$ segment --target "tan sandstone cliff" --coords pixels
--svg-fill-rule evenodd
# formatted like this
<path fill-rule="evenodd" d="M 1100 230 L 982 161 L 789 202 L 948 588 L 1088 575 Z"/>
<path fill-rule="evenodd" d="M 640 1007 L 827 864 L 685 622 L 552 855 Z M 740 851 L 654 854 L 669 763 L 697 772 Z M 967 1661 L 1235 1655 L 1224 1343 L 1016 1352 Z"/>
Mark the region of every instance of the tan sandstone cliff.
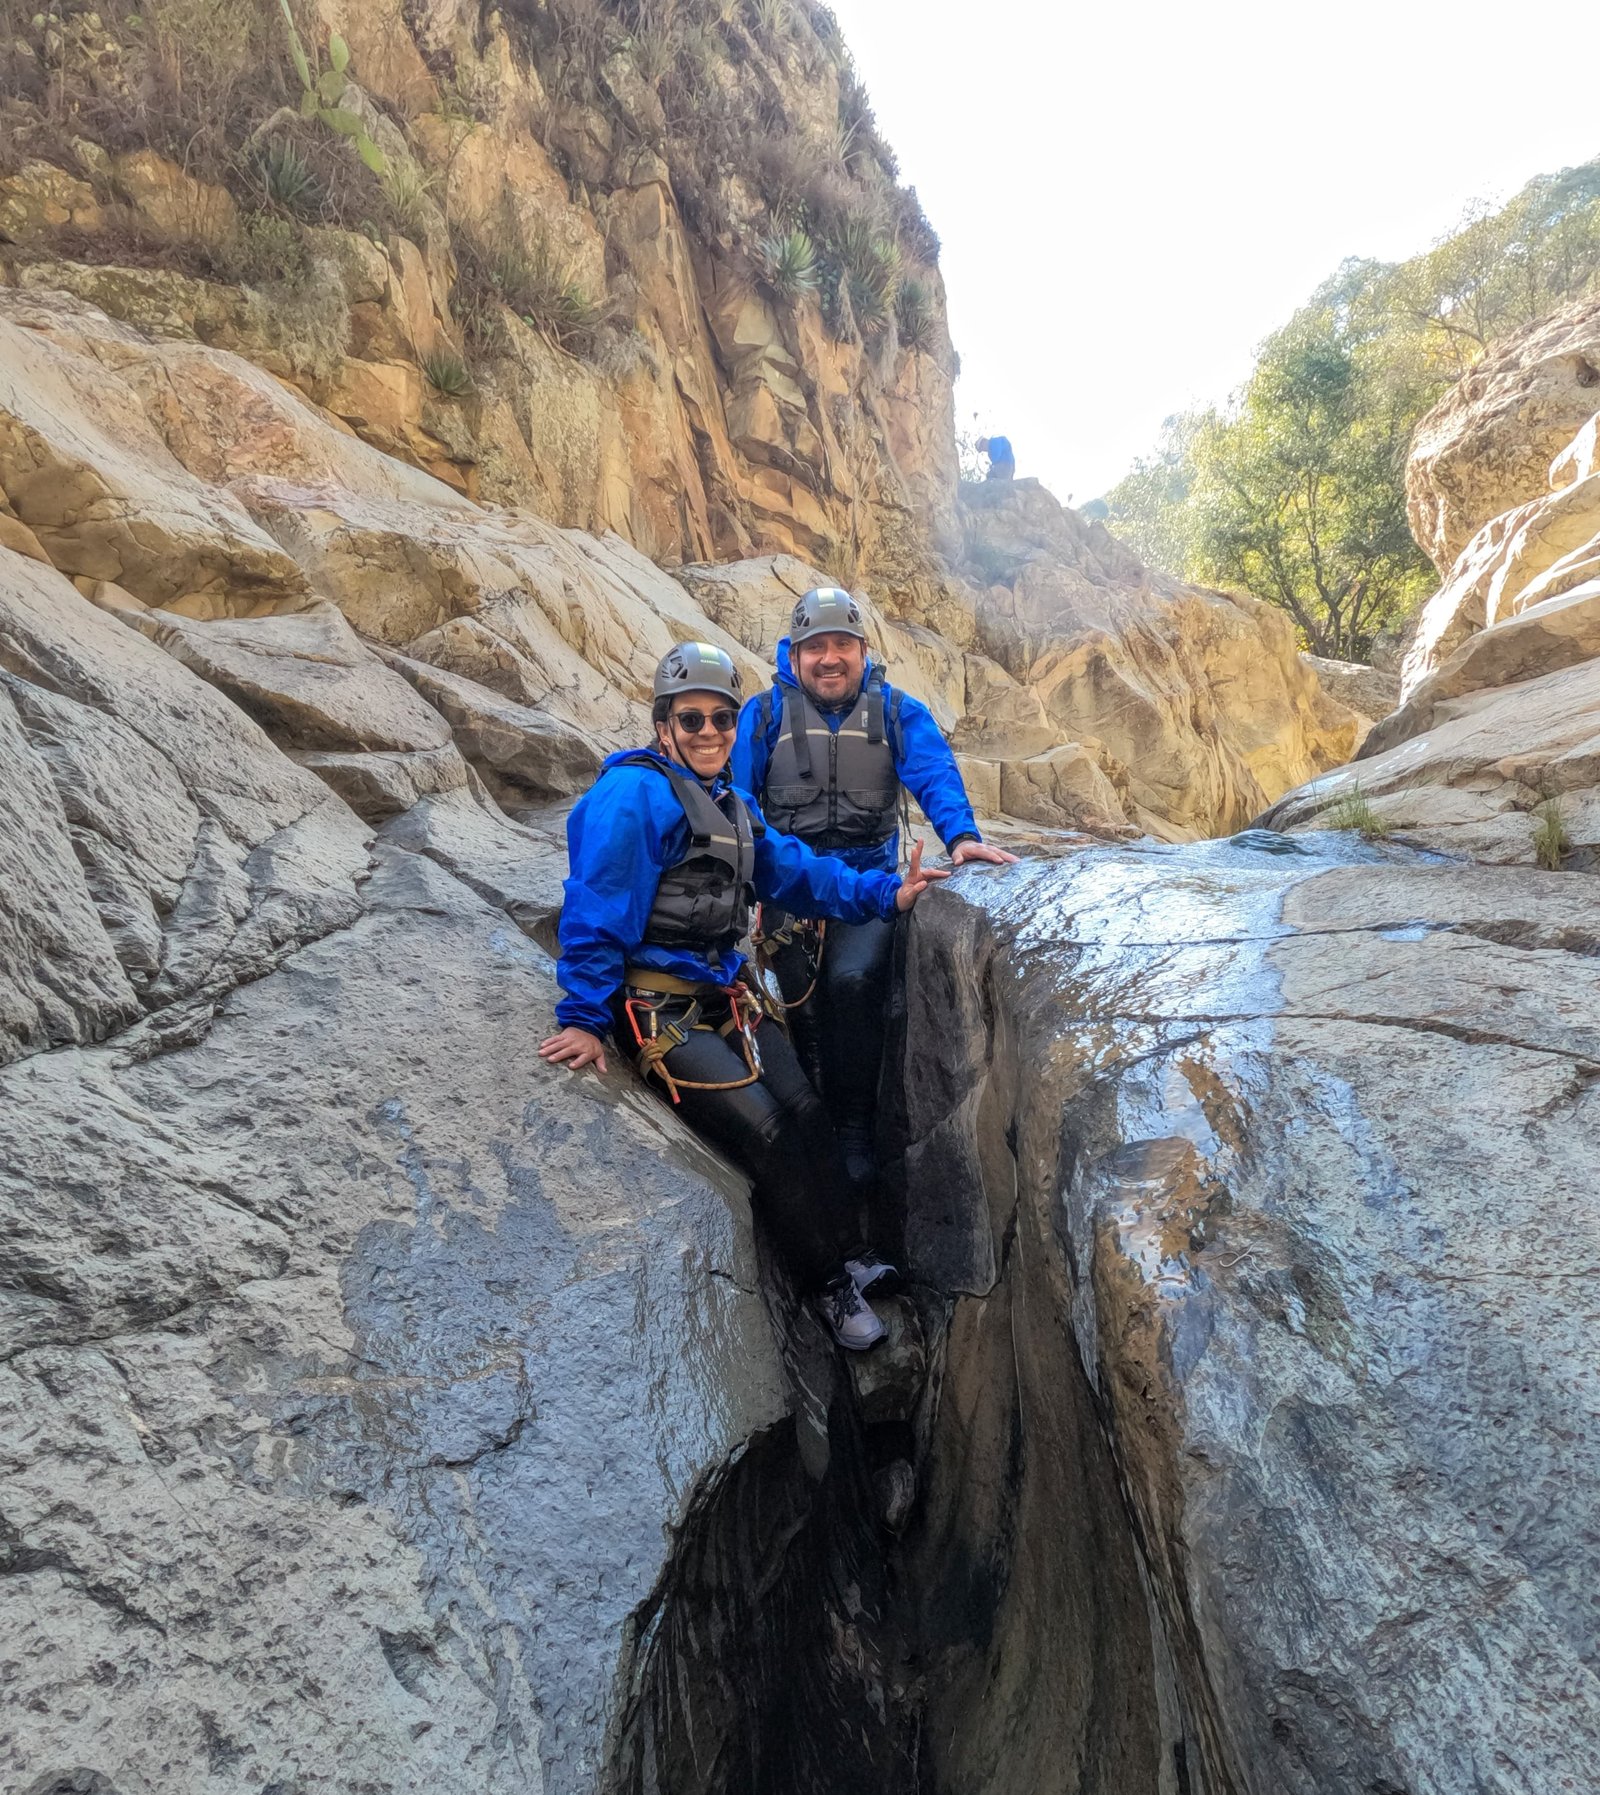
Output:
<path fill-rule="evenodd" d="M 951 732 L 981 812 L 1039 825 L 1187 837 L 1235 827 L 1283 790 L 1347 759 L 1360 725 L 1294 656 L 1276 612 L 1157 577 L 1035 489 L 959 495 L 938 242 L 895 170 L 829 15 L 816 6 L 530 4 L 482 17 L 439 3 L 392 16 L 354 0 L 299 13 L 300 37 L 327 76 L 336 28 L 349 48 L 336 110 L 371 134 L 381 180 L 328 127 L 292 116 L 297 87 L 280 18 L 249 14 L 250 72 L 212 56 L 211 78 L 228 82 L 227 154 L 180 163 L 140 96 L 167 93 L 150 36 L 90 13 L 24 27 L 10 40 L 0 201 L 6 394 L 0 432 L 0 532 L 112 603 L 100 582 L 201 624 L 336 606 L 368 652 L 389 655 L 508 803 L 571 794 L 606 750 L 637 738 L 651 663 L 675 634 L 739 642 L 756 682 L 795 592 L 823 578 L 847 580 L 870 601 L 875 650 Z M 772 247 L 802 220 L 817 266 L 787 284 Z M 383 807 L 445 775 L 415 759 L 383 773 Z M 312 198 L 283 196 L 283 157 L 308 174 Z M 343 761 L 321 767 L 348 792 L 357 774 Z"/>

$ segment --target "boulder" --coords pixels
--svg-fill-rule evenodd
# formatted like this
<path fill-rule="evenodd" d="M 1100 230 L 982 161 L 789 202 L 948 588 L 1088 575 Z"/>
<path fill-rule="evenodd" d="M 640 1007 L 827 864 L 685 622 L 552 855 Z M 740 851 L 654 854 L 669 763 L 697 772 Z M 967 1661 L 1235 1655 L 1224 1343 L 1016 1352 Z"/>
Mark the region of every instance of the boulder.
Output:
<path fill-rule="evenodd" d="M 1000 769 L 1000 808 L 1010 816 L 1055 827 L 1122 835 L 1138 834 L 1126 824 L 1119 797 L 1092 756 L 1079 744 L 1068 744 L 1027 759 L 1004 761 Z"/>
<path fill-rule="evenodd" d="M 30 531 L 56 566 L 71 575 L 116 581 L 147 602 L 161 605 L 194 597 L 239 611 L 301 599 L 306 580 L 291 558 L 254 524 L 232 496 L 189 475 L 154 429 L 139 394 L 126 382 L 109 376 L 99 361 L 28 325 L 25 308 L 18 323 L 0 306 L 0 482 L 12 512 Z"/>
<path fill-rule="evenodd" d="M 287 760 L 256 724 L 215 690 L 39 563 L 0 549 L 0 674 L 9 812 L 0 845 L 17 898 L 5 925 L 19 951 L 6 954 L 0 976 L 0 1062 L 45 1045 L 97 1039 L 141 1013 L 266 972 L 299 945 L 346 925 L 358 911 L 354 882 L 367 870 L 367 833 L 355 816 L 316 779 Z"/>
<path fill-rule="evenodd" d="M 593 735 L 541 710 L 513 702 L 464 677 L 390 651 L 383 651 L 384 660 L 408 681 L 444 721 L 460 752 L 480 773 L 536 795 L 576 795 L 588 788 L 609 748 Z"/>
<path fill-rule="evenodd" d="M 1600 838 L 1600 660 L 1586 659 L 1557 671 L 1506 686 L 1491 685 L 1456 698 L 1422 693 L 1399 712 L 1358 762 L 1328 774 L 1285 796 L 1259 819 L 1268 828 L 1293 832 L 1347 825 L 1350 800 L 1360 799 L 1386 830 L 1403 832 L 1405 840 L 1449 853 L 1495 862 L 1534 862 L 1541 831 L 1556 817 L 1579 864 L 1591 864 Z"/>
<path fill-rule="evenodd" d="M 1546 491 L 1548 466 L 1600 406 L 1600 300 L 1581 300 L 1493 346 L 1419 423 L 1413 435 L 1406 471 L 1408 515 L 1414 537 L 1446 577 L 1481 526 Z"/>
<path fill-rule="evenodd" d="M 1593 1685 L 1600 1561 L 1586 1495 L 1600 1471 L 1600 1411 L 1589 1363 L 1600 1308 L 1589 1277 L 1600 1117 L 1596 910 L 1585 881 L 1514 869 L 1441 865 L 1394 848 L 1334 848 L 1329 838 L 1284 854 L 1227 845 L 1100 849 L 1049 864 L 963 874 L 918 909 L 908 943 L 906 1245 L 913 1276 L 958 1291 L 925 1485 L 927 1538 L 959 1537 L 983 1568 L 988 1627 L 962 1640 L 932 1599 L 927 1700 L 940 1717 L 918 1765 L 934 1788 L 1075 1787 L 1045 1767 L 1107 1749 L 1110 1721 L 1093 1704 L 1093 1666 L 1120 1661 L 1121 1717 L 1159 1709 L 1163 1764 L 1187 1787 L 1336 1795 L 1359 1789 L 1457 1795 L 1503 1763 L 1529 1791 L 1586 1787 L 1600 1735 Z M 1165 1773 L 1127 1759 L 1096 1788 L 1166 1788 Z M 1124 1500 L 1143 1554 L 1137 1575 L 1119 1556 Z M 1137 1595 L 1144 1588 L 1157 1622 L 1141 1669 Z M 1092 1573 L 1069 1569 L 1087 1528 L 1099 1552 Z"/>
<path fill-rule="evenodd" d="M 403 813 L 423 799 L 469 789 L 472 775 L 459 750 L 452 744 L 437 749 L 409 751 L 290 751 L 292 758 L 322 779 L 364 821 L 375 826 Z"/>
<path fill-rule="evenodd" d="M 1491 627 L 1467 636 L 1448 658 L 1411 689 L 1404 703 L 1372 729 L 1357 758 L 1371 758 L 1433 726 L 1442 702 L 1496 687 L 1517 684 L 1600 655 L 1600 580 L 1592 580 L 1510 615 Z M 1531 728 L 1538 730 L 1538 718 L 1530 718 Z"/>
<path fill-rule="evenodd" d="M 448 747 L 451 733 L 436 711 L 357 637 L 336 607 L 323 601 L 298 614 L 206 623 L 149 612 L 134 617 L 136 626 L 180 662 L 223 691 L 256 720 L 285 748 L 318 750 L 433 751 Z"/>
<path fill-rule="evenodd" d="M 1400 703 L 1400 677 L 1397 671 L 1359 663 L 1344 662 L 1306 654 L 1301 657 L 1315 674 L 1323 691 L 1367 721 L 1374 722 L 1388 715 Z"/>
<path fill-rule="evenodd" d="M 567 874 L 564 811 L 546 809 L 529 814 L 525 820 L 512 823 L 488 800 L 462 792 L 427 797 L 387 826 L 382 839 L 435 861 L 486 901 L 506 912 L 524 931 L 553 954 L 557 953 L 556 926 L 563 899 L 563 882 Z"/>
<path fill-rule="evenodd" d="M 216 248 L 237 229 L 238 213 L 232 197 L 223 187 L 197 179 L 152 149 L 144 148 L 121 153 L 111 160 L 111 177 L 118 191 L 131 208 L 163 240 L 170 243 L 195 242 Z"/>

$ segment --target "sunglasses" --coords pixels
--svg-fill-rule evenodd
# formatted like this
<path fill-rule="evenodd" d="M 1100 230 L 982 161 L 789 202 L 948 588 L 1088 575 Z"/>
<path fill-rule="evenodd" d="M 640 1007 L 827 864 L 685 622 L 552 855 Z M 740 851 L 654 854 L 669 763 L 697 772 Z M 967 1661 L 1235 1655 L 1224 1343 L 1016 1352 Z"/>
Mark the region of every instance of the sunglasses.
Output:
<path fill-rule="evenodd" d="M 732 732 L 737 726 L 737 713 L 734 709 L 720 708 L 707 714 L 696 709 L 689 709 L 673 712 L 671 720 L 685 732 L 693 735 L 701 733 L 708 722 L 716 733 Z"/>

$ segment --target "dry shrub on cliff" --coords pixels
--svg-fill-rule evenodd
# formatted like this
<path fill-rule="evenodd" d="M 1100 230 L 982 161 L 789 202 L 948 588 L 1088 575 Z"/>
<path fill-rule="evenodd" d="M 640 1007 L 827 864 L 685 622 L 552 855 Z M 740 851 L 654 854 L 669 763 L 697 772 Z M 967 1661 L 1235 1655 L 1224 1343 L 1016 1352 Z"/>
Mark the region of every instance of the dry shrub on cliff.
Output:
<path fill-rule="evenodd" d="M 791 0 L 747 0 L 745 11 L 751 26 L 774 52 L 781 51 L 792 29 L 793 15 Z"/>
<path fill-rule="evenodd" d="M 1565 857 L 1571 851 L 1572 843 L 1567 827 L 1560 796 L 1552 796 L 1544 800 L 1534 811 L 1536 820 L 1533 842 L 1536 863 L 1543 871 L 1560 871 Z"/>
<path fill-rule="evenodd" d="M 275 14 L 253 0 L 102 0 L 94 7 L 38 8 L 27 0 L 0 0 L 0 40 L 27 48 L 9 64 L 20 73 L 31 66 L 39 78 L 8 90 L 34 101 L 49 123 L 115 151 L 152 147 L 181 163 L 193 175 L 248 187 L 255 173 L 241 158 L 239 146 L 253 124 L 288 96 L 281 39 L 274 35 Z"/>
<path fill-rule="evenodd" d="M 602 327 L 610 320 L 610 308 L 589 298 L 546 236 L 539 235 L 530 240 L 509 213 L 495 233 L 495 248 L 465 230 L 452 234 L 458 274 L 451 295 L 452 308 L 469 347 L 481 354 L 503 353 L 509 344 L 503 314 L 506 309 L 574 355 L 584 356 L 594 352 Z"/>
<path fill-rule="evenodd" d="M 909 257 L 928 266 L 938 266 L 942 242 L 929 221 L 914 187 L 894 189 L 891 202 L 894 214 L 894 231 Z"/>

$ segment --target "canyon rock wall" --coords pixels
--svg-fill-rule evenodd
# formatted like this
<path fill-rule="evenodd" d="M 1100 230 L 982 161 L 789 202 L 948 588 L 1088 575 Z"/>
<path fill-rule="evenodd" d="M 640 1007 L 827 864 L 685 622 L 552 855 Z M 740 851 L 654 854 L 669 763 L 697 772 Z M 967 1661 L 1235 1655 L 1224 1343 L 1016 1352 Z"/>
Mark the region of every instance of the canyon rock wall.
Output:
<path fill-rule="evenodd" d="M 1589 1361 L 1596 1251 L 1596 912 L 1585 880 L 1454 864 L 1323 835 L 1286 852 L 1281 836 L 1174 849 L 1107 847 L 998 874 L 966 873 L 920 910 L 909 942 L 904 1181 L 906 1254 L 915 1276 L 961 1297 L 949 1339 L 1005 1341 L 979 1380 L 974 1346 L 945 1372 L 948 1437 L 999 1595 L 995 1633 L 933 1690 L 945 1726 L 929 1746 L 934 1788 L 1074 1790 L 1076 1733 L 1047 1702 L 1006 1699 L 1021 1678 L 1056 1687 L 1115 1643 L 1082 1604 L 1116 1585 L 1115 1549 L 1086 1587 L 1066 1577 L 1044 1598 L 1039 1566 L 1075 1562 L 1083 1538 L 1114 1515 L 1061 1477 L 1052 1440 L 1082 1400 L 1100 1417 L 1140 1548 L 1168 1666 L 1159 1762 L 1121 1788 L 1310 1795 L 1403 1789 L 1418 1794 L 1582 1788 L 1600 1738 L 1594 1544 L 1586 1513 L 1600 1431 Z M 989 1747 L 992 1777 L 965 1774 Z"/>
<path fill-rule="evenodd" d="M 1348 758 L 1359 726 L 1287 657 L 1276 614 L 1155 577 L 1100 537 L 1086 560 L 1078 521 L 1040 494 L 977 531 L 958 494 L 950 345 L 936 236 L 898 171 L 830 12 L 803 0 L 525 0 L 485 15 L 439 0 L 391 14 L 362 0 L 297 5 L 294 40 L 277 10 L 224 0 L 198 35 L 172 0 L 145 15 L 19 15 L 0 31 L 0 287 L 6 318 L 40 334 L 5 343 L 33 431 L 89 427 L 106 479 L 44 498 L 28 449 L 1 517 L 36 516 L 35 542 L 64 570 L 202 620 L 285 609 L 298 594 L 323 596 L 467 730 L 474 767 L 503 797 L 528 780 L 569 792 L 600 749 L 632 737 L 645 665 L 673 629 L 722 639 L 661 570 L 783 558 L 808 580 L 845 581 L 876 601 L 881 650 L 911 690 L 933 686 L 982 810 L 1041 826 L 1192 836 L 1234 826 L 1283 791 Z M 94 555 L 70 545 L 147 508 L 175 526 L 144 548 L 129 531 Z M 350 790 L 381 777 L 391 806 L 409 789 L 394 768 L 323 763 Z M 577 741 L 522 752 L 540 711 Z M 775 620 L 730 631 L 755 655 L 770 649 Z M 489 686 L 498 707 L 444 676 Z M 405 778 L 444 776 L 413 758 Z"/>
<path fill-rule="evenodd" d="M 283 744 L 374 822 L 475 779 L 513 808 L 576 794 L 607 753 L 643 738 L 653 666 L 675 639 L 711 639 L 735 654 L 750 692 L 764 685 L 794 598 L 827 574 L 786 554 L 664 571 L 618 535 L 563 529 L 523 509 L 477 503 L 361 439 L 245 357 L 194 341 L 153 335 L 57 290 L 0 290 L 0 541 L 60 572 L 278 728 Z M 1084 579 L 1067 563 L 1078 522 L 1027 482 L 1003 503 L 1045 515 L 1048 535 L 1018 554 L 1010 588 L 998 579 L 981 594 L 949 577 L 926 603 L 898 587 L 866 605 L 873 648 L 897 682 L 928 703 L 961 757 L 980 811 L 1040 826 L 1189 836 L 1242 821 L 1273 794 L 1348 757 L 1358 724 L 1299 667 L 1276 613 L 1163 581 L 1126 556 Z M 315 669 L 320 701 L 280 689 Z M 1014 626 L 1019 592 L 1032 609 L 1025 643 Z M 401 708 L 384 668 L 416 690 Z M 270 665 L 280 688 L 267 695 L 256 677 Z"/>
<path fill-rule="evenodd" d="M 236 350 L 268 367 L 369 442 L 474 497 L 527 507 L 558 525 L 620 534 L 654 560 L 722 560 L 778 549 L 824 564 L 839 577 L 937 584 L 936 544 L 951 537 L 956 470 L 949 344 L 936 237 L 896 175 L 836 29 L 804 4 L 773 9 L 529 0 L 486 14 L 442 0 L 394 13 L 357 0 L 322 0 L 296 9 L 302 47 L 327 72 L 334 31 L 348 56 L 332 87 L 340 113 L 364 125 L 383 170 L 371 176 L 332 127 L 293 116 L 299 95 L 289 39 L 275 8 L 247 14 L 223 1 L 204 44 L 159 5 L 142 31 L 75 12 L 68 30 L 20 18 L 9 32 L 0 205 L 6 281 L 66 288 L 131 324 Z M 766 250 L 805 211 L 842 258 L 776 282 Z M 225 87 L 211 111 L 183 80 Z"/>

